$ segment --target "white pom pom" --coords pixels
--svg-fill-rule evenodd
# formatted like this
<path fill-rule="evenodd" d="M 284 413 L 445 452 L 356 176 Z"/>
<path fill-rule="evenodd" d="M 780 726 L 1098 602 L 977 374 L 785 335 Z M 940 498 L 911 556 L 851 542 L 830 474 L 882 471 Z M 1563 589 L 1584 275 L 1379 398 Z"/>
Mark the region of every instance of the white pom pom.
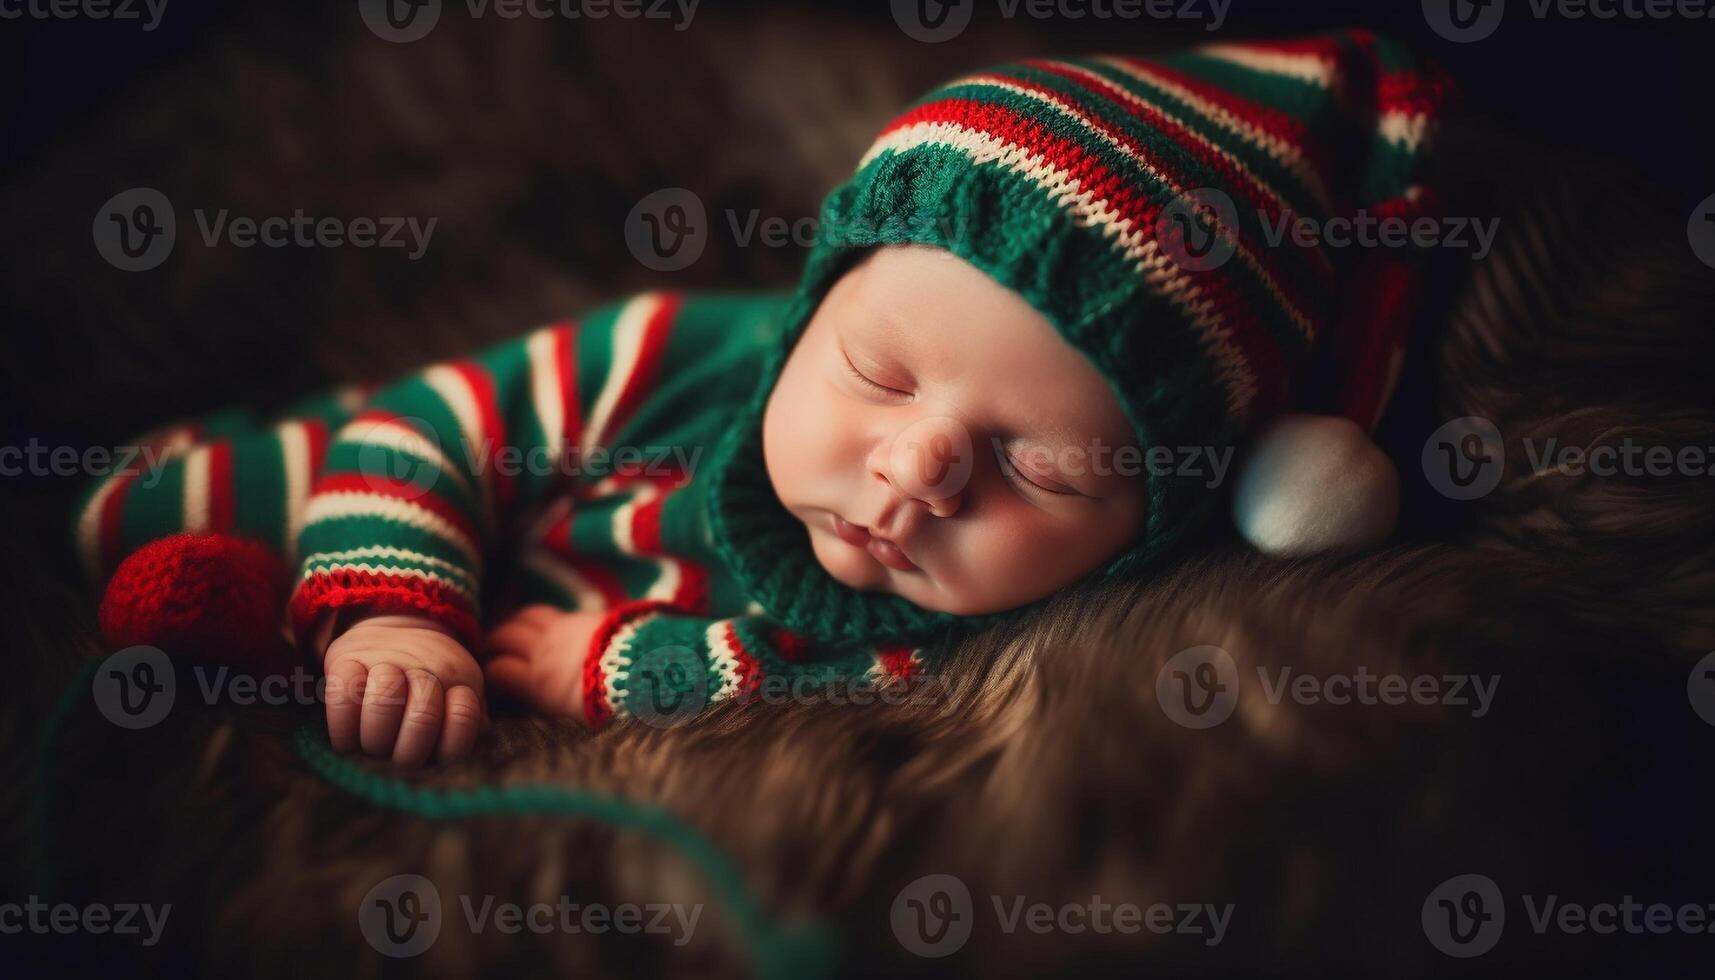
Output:
<path fill-rule="evenodd" d="M 1287 557 L 1374 547 L 1387 539 L 1396 522 L 1399 505 L 1399 477 L 1392 462 L 1355 423 L 1341 417 L 1302 415 L 1283 416 L 1260 432 L 1242 467 L 1233 500 L 1235 524 L 1246 538 L 1265 554 Z"/>

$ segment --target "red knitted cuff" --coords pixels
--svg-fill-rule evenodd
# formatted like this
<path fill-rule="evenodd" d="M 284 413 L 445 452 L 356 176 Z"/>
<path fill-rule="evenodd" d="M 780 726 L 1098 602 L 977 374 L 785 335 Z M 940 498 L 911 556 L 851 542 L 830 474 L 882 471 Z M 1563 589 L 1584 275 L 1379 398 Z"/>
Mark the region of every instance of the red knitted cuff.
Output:
<path fill-rule="evenodd" d="M 411 577 L 349 571 L 332 574 L 315 574 L 301 582 L 290 603 L 289 610 L 294 635 L 301 644 L 324 614 L 346 612 L 376 615 L 395 613 L 414 613 L 432 618 L 446 627 L 472 652 L 480 650 L 480 628 L 473 610 L 463 596 L 448 587 Z"/>
<path fill-rule="evenodd" d="M 624 625 L 651 612 L 682 611 L 671 602 L 659 600 L 638 600 L 620 604 L 607 611 L 594 632 L 583 665 L 583 694 L 585 722 L 592 730 L 602 728 L 613 718 L 615 711 L 607 696 L 601 661 L 613 643 L 615 633 Z"/>

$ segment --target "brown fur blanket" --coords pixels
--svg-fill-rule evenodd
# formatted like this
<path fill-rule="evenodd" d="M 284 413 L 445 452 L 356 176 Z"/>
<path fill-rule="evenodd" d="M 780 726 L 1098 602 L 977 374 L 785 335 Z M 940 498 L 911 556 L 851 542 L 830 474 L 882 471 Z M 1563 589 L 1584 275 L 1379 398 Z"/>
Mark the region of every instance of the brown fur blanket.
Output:
<path fill-rule="evenodd" d="M 477 759 L 412 778 L 421 787 L 574 785 L 665 808 L 715 841 L 771 921 L 800 930 L 804 970 L 819 952 L 844 974 L 1033 976 L 1077 971 L 1438 975 L 1451 967 L 1670 970 L 1710 937 L 1536 934 L 1522 897 L 1708 904 L 1715 732 L 1687 704 L 1690 665 L 1715 646 L 1715 499 L 1708 476 L 1574 476 L 1533 470 L 1528 444 L 1715 446 L 1715 286 L 1684 245 L 1683 220 L 1595 162 L 1576 167 L 1469 117 L 1448 132 L 1450 212 L 1501 217 L 1495 254 L 1443 272 L 1423 358 L 1388 433 L 1410 485 L 1401 543 L 1358 558 L 1276 563 L 1211 538 L 1152 581 L 1098 595 L 1068 595 L 1021 631 L 970 639 L 922 685 L 882 704 L 737 704 L 670 730 L 625 723 L 591 737 L 566 724 L 503 716 Z M 352 32 L 306 58 L 269 43 L 269 23 L 96 121 L 5 190 L 5 207 L 42 236 L 6 238 L 9 310 L 31 324 L 4 381 L 40 430 L 100 441 L 229 401 L 273 403 L 330 380 L 385 375 L 655 280 L 625 257 L 616 232 L 632 201 L 677 183 L 720 205 L 805 216 L 887 113 L 950 66 L 915 67 L 897 38 L 853 32 L 827 38 L 776 14 L 649 44 L 677 66 L 672 87 L 621 69 L 641 40 L 593 42 L 530 30 L 440 31 L 409 56 Z M 85 934 L 4 936 L 12 962 L 179 975 L 748 975 L 754 952 L 731 908 L 677 846 L 597 820 L 537 815 L 436 822 L 367 803 L 310 772 L 287 736 L 318 715 L 312 706 L 198 705 L 135 733 L 105 723 L 86 697 L 75 697 L 40 774 L 32 750 L 65 679 L 99 649 L 60 538 L 67 485 L 7 489 L 4 639 L 17 671 L 5 690 L 1 903 L 35 893 L 52 902 L 171 903 L 159 944 Z M 221 251 L 190 244 L 155 276 L 114 277 L 60 213 L 90 214 L 116 188 L 143 185 L 238 212 L 437 213 L 443 237 L 417 265 L 374 253 Z M 1493 419 L 1507 440 L 1505 478 L 1481 501 L 1455 508 L 1424 484 L 1416 456 L 1435 423 L 1466 414 Z M 468 929 L 464 905 L 571 902 L 699 910 L 695 930 L 636 933 Z M 1502 942 L 1478 961 L 1447 960 L 1426 938 L 1425 903 L 1439 883 L 1466 872 L 1487 875 L 1510 897 Z M 423 875 L 442 896 L 445 925 L 427 953 L 399 961 L 379 956 L 358 925 L 372 888 L 397 874 Z M 1282 682 L 1366 674 L 1488 684 L 1492 701 L 1343 705 L 1277 696 Z M 1175 656 L 1206 645 L 1226 651 L 1238 681 L 1230 719 L 1205 730 L 1177 724 L 1157 686 Z M 969 940 L 944 960 L 906 948 L 924 875 L 953 875 L 968 892 Z M 783 285 L 793 255 L 719 241 L 678 286 Z M 1099 906 L 1168 907 L 1178 931 L 1075 929 Z M 1184 921 L 1183 905 L 1231 909 L 1219 944 Z M 48 868 L 25 863 L 30 808 L 45 815 Z M 906 67 L 890 77 L 840 69 L 880 57 Z M 976 64 L 1018 42 L 1005 34 L 965 54 Z"/>

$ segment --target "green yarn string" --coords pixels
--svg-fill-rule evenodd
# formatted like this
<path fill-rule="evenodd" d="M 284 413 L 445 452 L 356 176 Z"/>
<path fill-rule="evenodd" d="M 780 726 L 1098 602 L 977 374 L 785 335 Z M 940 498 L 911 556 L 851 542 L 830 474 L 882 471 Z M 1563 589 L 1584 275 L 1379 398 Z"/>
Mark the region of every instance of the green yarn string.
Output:
<path fill-rule="evenodd" d="M 836 937 L 823 923 L 813 923 L 789 929 L 773 924 L 747 888 L 742 872 L 714 842 L 664 809 L 568 787 L 551 785 L 487 786 L 465 790 L 432 790 L 370 770 L 336 753 L 316 726 L 307 723 L 292 734 L 293 748 L 314 774 L 338 788 L 377 805 L 436 822 L 485 816 L 541 814 L 589 818 L 614 826 L 643 831 L 677 850 L 698 868 L 725 906 L 748 943 L 758 976 L 767 980 L 816 980 L 833 975 Z M 36 878 L 51 891 L 53 880 L 50 833 L 56 773 L 54 750 L 78 700 L 79 692 L 88 690 L 102 660 L 91 659 L 70 679 L 45 719 L 32 767 L 33 792 L 28 816 L 29 852 Z"/>
<path fill-rule="evenodd" d="M 369 770 L 334 752 L 319 729 L 307 724 L 294 732 L 293 746 L 312 771 L 340 789 L 376 804 L 437 822 L 493 815 L 547 814 L 591 818 L 616 827 L 641 830 L 674 847 L 700 869 L 748 940 L 759 976 L 771 980 L 811 979 L 830 976 L 833 962 L 833 937 L 820 923 L 787 931 L 772 924 L 746 888 L 742 872 L 711 840 L 664 809 L 564 786 L 548 785 L 489 786 L 468 790 L 430 790 Z"/>

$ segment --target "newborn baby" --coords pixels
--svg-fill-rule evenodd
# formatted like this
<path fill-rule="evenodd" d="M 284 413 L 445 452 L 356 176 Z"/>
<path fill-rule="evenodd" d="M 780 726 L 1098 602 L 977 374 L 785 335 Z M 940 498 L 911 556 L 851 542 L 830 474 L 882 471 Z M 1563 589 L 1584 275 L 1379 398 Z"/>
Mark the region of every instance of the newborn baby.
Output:
<path fill-rule="evenodd" d="M 1266 239 L 1270 222 L 1347 213 L 1422 215 L 1431 197 L 1418 181 L 1421 152 L 1442 88 L 1385 38 L 1354 32 L 1299 41 L 1214 46 L 1159 60 L 1096 58 L 1000 66 L 937 89 L 885 129 L 849 181 L 829 195 L 799 289 L 787 296 L 643 294 L 359 396 L 320 398 L 266 428 L 218 419 L 173 429 L 156 441 L 171 456 L 154 482 L 121 473 L 91 489 L 75 528 L 85 561 L 108 585 L 102 623 L 111 640 L 189 646 L 218 613 L 207 589 L 245 580 L 270 551 L 296 564 L 287 607 L 291 635 L 326 671 L 332 744 L 409 765 L 466 755 L 486 718 L 485 689 L 592 725 L 757 693 L 911 676 L 958 631 L 1003 622 L 1077 583 L 1145 572 L 1234 495 L 1208 467 L 1186 472 L 1187 450 L 1221 460 L 1243 445 L 1251 458 L 1236 495 L 1240 528 L 1264 549 L 1287 554 L 1376 543 L 1391 529 L 1398 486 L 1390 463 L 1366 438 L 1397 371 L 1414 279 L 1412 258 L 1398 253 L 1329 257 L 1321 244 Z"/>

